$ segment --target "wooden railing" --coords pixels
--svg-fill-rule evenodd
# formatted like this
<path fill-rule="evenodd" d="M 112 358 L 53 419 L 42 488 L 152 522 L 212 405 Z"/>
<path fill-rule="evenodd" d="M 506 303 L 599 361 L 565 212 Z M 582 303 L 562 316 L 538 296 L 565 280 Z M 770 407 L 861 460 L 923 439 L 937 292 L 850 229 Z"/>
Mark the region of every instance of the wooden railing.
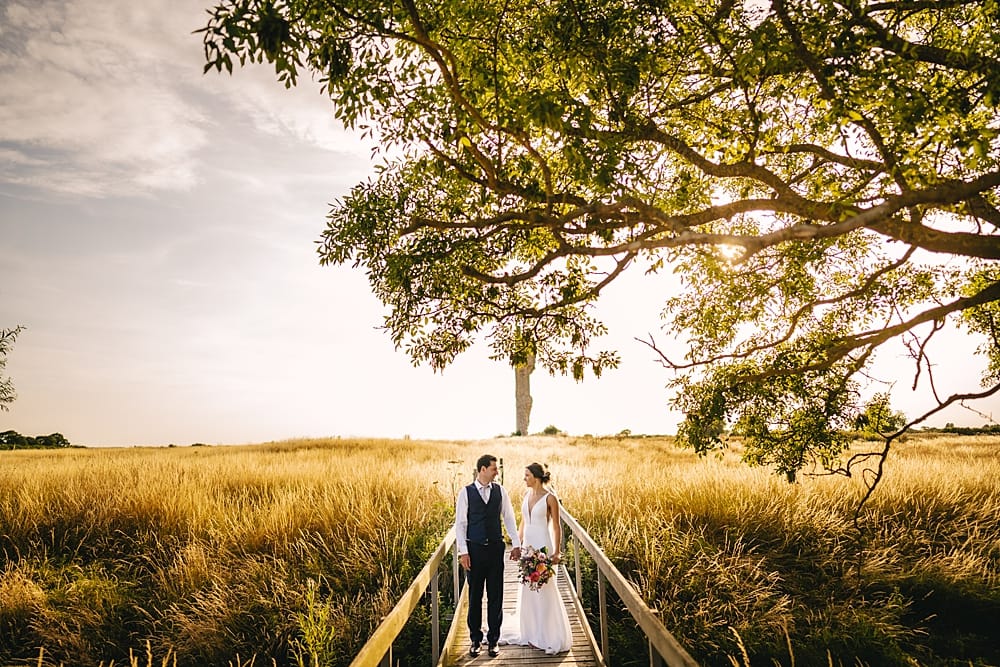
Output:
<path fill-rule="evenodd" d="M 664 664 L 668 667 L 698 667 L 697 663 L 665 627 L 655 613 L 646 605 L 633 586 L 621 573 L 570 513 L 561 506 L 560 515 L 562 522 L 569 530 L 573 551 L 575 582 L 574 597 L 579 601 L 582 587 L 582 571 L 580 565 L 580 546 L 588 552 L 596 565 L 599 615 L 600 646 L 595 648 L 600 662 L 608 665 L 608 633 L 606 584 L 610 583 L 646 637 L 648 644 L 651 667 Z"/>
<path fill-rule="evenodd" d="M 641 598 L 634 587 L 620 572 L 566 508 L 560 508 L 561 521 L 569 530 L 569 540 L 573 547 L 574 575 L 575 582 L 571 581 L 572 596 L 585 623 L 586 615 L 581 601 L 582 573 L 580 562 L 580 547 L 590 555 L 596 565 L 600 639 L 600 645 L 589 628 L 587 634 L 600 664 L 608 665 L 608 622 L 606 585 L 610 583 L 646 637 L 648 644 L 651 667 L 699 667 L 697 663 L 678 642 Z M 431 592 L 431 642 L 432 646 L 431 665 L 438 665 L 442 657 L 440 637 L 440 600 L 439 589 L 440 567 L 448 553 L 452 552 L 453 593 L 459 591 L 459 570 L 454 528 L 451 528 L 420 572 L 391 611 L 383 620 L 351 663 L 350 667 L 389 667 L 392 663 L 392 645 L 430 586 Z M 449 634 L 449 640 L 461 623 L 462 611 L 467 603 L 467 589 L 462 587 L 461 596 L 455 599 L 455 615 Z"/>
<path fill-rule="evenodd" d="M 391 611 L 382 621 L 351 663 L 349 667 L 389 667 L 392 663 L 392 645 L 419 604 L 429 585 L 431 590 L 431 622 L 432 658 L 431 665 L 437 665 L 440 654 L 440 615 L 439 574 L 440 566 L 455 543 L 455 534 L 453 526 L 445 536 L 425 565 Z M 453 565 L 453 591 L 457 591 L 459 586 L 457 550 L 454 550 Z"/>

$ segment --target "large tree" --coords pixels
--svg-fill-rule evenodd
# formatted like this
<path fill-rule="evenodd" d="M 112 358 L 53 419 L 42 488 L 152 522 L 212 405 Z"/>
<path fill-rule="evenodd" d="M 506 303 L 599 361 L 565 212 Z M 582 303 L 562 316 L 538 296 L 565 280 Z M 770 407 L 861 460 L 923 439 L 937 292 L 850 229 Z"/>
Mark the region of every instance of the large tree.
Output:
<path fill-rule="evenodd" d="M 204 34 L 206 69 L 231 70 L 235 63 L 268 61 L 287 87 L 308 71 L 331 98 L 338 118 L 390 150 L 381 171 L 334 205 L 319 248 L 323 263 L 353 262 L 366 270 L 376 294 L 391 307 L 386 329 L 417 360 L 444 367 L 478 335 L 489 337 L 498 357 L 521 363 L 533 353 L 541 366 L 578 376 L 617 364 L 615 353 L 592 353 L 591 340 L 604 329 L 591 310 L 603 289 L 627 270 L 674 270 L 682 287 L 662 306 L 665 328 L 682 336 L 689 349 L 686 359 L 661 358 L 673 370 L 674 403 L 687 414 L 678 435 L 701 452 L 721 445 L 726 432 L 742 434 L 747 458 L 790 474 L 813 460 L 834 466 L 861 408 L 860 381 L 879 347 L 899 339 L 913 352 L 913 381 L 933 382 L 928 342 L 945 323 L 960 324 L 982 339 L 982 372 L 965 395 L 938 396 L 938 407 L 1000 389 L 999 179 L 1000 11 L 996 0 L 550 0 L 226 0 L 214 8 Z"/>

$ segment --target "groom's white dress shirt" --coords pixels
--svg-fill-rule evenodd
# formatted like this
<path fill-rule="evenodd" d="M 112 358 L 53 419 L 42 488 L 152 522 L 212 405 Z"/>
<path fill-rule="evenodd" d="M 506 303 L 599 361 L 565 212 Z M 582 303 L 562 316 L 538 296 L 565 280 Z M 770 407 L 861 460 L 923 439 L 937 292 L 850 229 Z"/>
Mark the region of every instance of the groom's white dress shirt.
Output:
<path fill-rule="evenodd" d="M 456 498 L 456 521 L 455 525 L 456 541 L 459 557 L 468 553 L 467 539 L 468 519 L 468 498 L 466 489 L 464 485 Z M 501 516 L 511 540 L 512 548 L 519 548 L 520 544 L 513 507 L 508 493 L 502 485 L 497 484 L 496 486 L 501 492 Z M 484 502 L 488 503 L 492 491 L 490 485 L 481 485 L 477 478 L 474 483 Z"/>

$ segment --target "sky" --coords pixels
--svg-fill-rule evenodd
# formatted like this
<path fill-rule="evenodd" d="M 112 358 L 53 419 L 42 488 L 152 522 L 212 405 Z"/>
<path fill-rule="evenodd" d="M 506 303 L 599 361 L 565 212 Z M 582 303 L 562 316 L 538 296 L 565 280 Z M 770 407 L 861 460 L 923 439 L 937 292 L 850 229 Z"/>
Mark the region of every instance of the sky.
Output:
<path fill-rule="evenodd" d="M 18 398 L 0 416 L 0 429 L 35 435 L 60 432 L 76 445 L 103 446 L 248 443 L 304 437 L 488 438 L 514 431 L 513 371 L 479 343 L 441 373 L 413 365 L 380 328 L 384 310 L 369 287 L 362 268 L 319 266 L 316 248 L 330 204 L 373 173 L 372 146 L 339 125 L 317 86 L 304 77 L 298 88 L 286 90 L 264 66 L 204 75 L 201 39 L 192 31 L 205 25 L 209 0 L 0 1 L 0 328 L 25 327 L 9 355 L 5 373 L 13 379 Z M 532 432 L 552 425 L 571 434 L 674 433 L 681 416 L 669 410 L 668 375 L 638 338 L 665 340 L 658 314 L 672 283 L 632 274 L 606 290 L 599 313 L 612 331 L 598 347 L 620 351 L 621 367 L 580 383 L 539 370 L 532 377 Z M 969 353 L 976 343 L 953 331 L 942 337 L 938 389 L 941 394 L 974 389 L 978 366 Z M 910 370 L 899 350 L 889 350 L 875 369 L 880 377 L 896 379 L 894 407 L 912 415 L 929 407 L 927 392 L 909 392 Z M 931 422 L 980 425 L 984 417 L 956 407 Z M 992 415 L 995 400 L 974 406 Z"/>

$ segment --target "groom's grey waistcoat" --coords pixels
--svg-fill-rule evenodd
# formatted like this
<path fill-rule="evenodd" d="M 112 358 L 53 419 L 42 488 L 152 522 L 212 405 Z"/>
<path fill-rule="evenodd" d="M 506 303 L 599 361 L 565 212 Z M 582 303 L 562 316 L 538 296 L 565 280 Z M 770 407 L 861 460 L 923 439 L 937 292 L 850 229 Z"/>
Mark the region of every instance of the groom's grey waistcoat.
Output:
<path fill-rule="evenodd" d="M 469 543 L 485 544 L 489 542 L 498 542 L 502 540 L 501 524 L 500 519 L 501 511 L 501 491 L 498 485 L 492 483 L 489 504 L 484 502 L 474 482 L 466 487 L 468 499 L 468 516 L 467 539 Z"/>

